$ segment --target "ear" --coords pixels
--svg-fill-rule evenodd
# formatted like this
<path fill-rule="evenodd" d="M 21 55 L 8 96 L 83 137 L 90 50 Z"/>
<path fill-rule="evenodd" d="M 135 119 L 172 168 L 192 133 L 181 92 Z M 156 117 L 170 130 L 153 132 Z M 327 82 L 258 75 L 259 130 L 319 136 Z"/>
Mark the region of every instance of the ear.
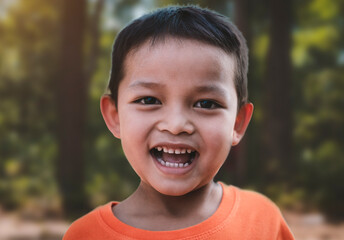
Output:
<path fill-rule="evenodd" d="M 238 144 L 244 135 L 249 123 L 253 112 L 253 108 L 254 108 L 252 103 L 247 103 L 241 107 L 237 115 L 234 127 L 233 138 L 232 142 L 232 146 L 234 146 Z"/>
<path fill-rule="evenodd" d="M 101 112 L 104 120 L 107 126 L 110 131 L 116 138 L 120 138 L 120 125 L 118 112 L 114 102 L 110 96 L 109 95 L 105 95 L 101 97 L 100 104 Z"/>

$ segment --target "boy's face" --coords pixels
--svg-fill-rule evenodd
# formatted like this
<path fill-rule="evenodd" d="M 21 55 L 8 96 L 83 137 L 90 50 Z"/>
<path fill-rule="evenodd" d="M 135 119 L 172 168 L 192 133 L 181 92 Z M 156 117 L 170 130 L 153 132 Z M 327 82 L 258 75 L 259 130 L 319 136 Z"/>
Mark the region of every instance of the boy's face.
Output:
<path fill-rule="evenodd" d="M 250 119 L 252 111 L 252 104 L 247 104 L 242 107 L 237 116 L 237 97 L 233 81 L 235 64 L 232 58 L 219 48 L 193 40 L 181 40 L 167 39 L 152 46 L 149 42 L 128 54 L 125 64 L 125 75 L 119 86 L 118 97 L 118 109 L 109 97 L 103 97 L 101 103 L 102 113 L 109 129 L 116 137 L 120 138 L 125 155 L 133 168 L 145 184 L 163 194 L 177 196 L 183 195 L 210 183 L 224 162 L 232 145 L 237 144 L 243 135 Z"/>

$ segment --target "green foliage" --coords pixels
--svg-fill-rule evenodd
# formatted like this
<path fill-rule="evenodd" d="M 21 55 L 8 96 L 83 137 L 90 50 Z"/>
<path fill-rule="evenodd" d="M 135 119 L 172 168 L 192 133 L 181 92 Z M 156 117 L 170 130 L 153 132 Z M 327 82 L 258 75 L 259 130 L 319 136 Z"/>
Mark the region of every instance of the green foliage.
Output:
<path fill-rule="evenodd" d="M 306 170 L 306 177 L 305 182 L 308 184 L 309 196 L 316 194 L 317 198 L 312 200 L 332 218 L 339 218 L 344 216 L 344 208 L 342 208 L 344 200 L 344 187 L 342 183 L 344 180 L 343 174 L 344 168 L 344 153 L 343 149 L 344 141 L 343 137 L 344 133 L 343 127 L 344 113 L 338 109 L 344 109 L 344 99 L 343 94 L 344 90 L 343 71 L 334 69 L 335 70 L 323 70 L 319 73 L 315 72 L 305 81 L 305 101 L 309 109 L 298 116 L 298 125 L 295 130 L 296 138 L 300 147 L 302 169 Z M 314 182 L 318 183 L 315 186 Z"/>
<path fill-rule="evenodd" d="M 57 55 L 56 48 L 56 40 L 58 25 L 58 16 L 54 9 L 58 1 L 42 1 L 36 0 L 19 2 L 8 9 L 6 17 L 0 21 L 0 30 L 6 34 L 1 34 L 0 43 L 0 124 L 0 200 L 2 205 L 9 208 L 25 206 L 31 198 L 40 197 L 52 200 L 57 197 L 57 189 L 54 177 L 53 160 L 56 154 L 55 136 L 51 130 L 54 125 L 54 113 L 51 109 L 54 104 L 52 92 Z"/>
<path fill-rule="evenodd" d="M 343 39 L 344 32 L 342 27 L 343 17 L 339 10 L 344 8 L 344 1 L 332 1 L 319 0 L 307 2 L 306 9 L 297 9 L 299 26 L 295 33 L 293 55 L 295 66 L 295 74 L 298 80 L 295 85 L 298 96 L 298 104 L 296 108 L 294 136 L 299 162 L 299 171 L 298 184 L 302 184 L 307 193 L 306 201 L 324 211 L 330 219 L 344 219 L 344 214 L 343 202 L 344 203 L 343 187 L 344 155 L 343 147 L 344 143 L 344 114 L 342 110 L 344 106 L 344 78 L 343 63 L 339 61 L 340 49 L 344 48 Z"/>

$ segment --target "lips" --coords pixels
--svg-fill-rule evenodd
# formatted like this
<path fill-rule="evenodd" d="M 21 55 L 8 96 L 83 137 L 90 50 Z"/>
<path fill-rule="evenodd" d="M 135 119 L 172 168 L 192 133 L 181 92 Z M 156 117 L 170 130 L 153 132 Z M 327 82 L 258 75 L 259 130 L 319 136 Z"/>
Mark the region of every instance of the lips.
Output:
<path fill-rule="evenodd" d="M 197 153 L 196 151 L 190 148 L 185 148 L 181 147 L 177 148 L 173 148 L 164 146 L 158 146 L 150 150 L 152 156 L 156 159 L 156 161 L 162 165 L 163 166 L 173 168 L 185 168 L 192 164 L 193 160 L 194 160 Z"/>

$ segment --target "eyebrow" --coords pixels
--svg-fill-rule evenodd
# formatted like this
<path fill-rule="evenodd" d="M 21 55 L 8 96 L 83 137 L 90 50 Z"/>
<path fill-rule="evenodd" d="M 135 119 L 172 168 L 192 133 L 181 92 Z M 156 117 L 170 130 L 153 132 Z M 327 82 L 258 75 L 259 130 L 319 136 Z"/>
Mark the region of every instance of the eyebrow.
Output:
<path fill-rule="evenodd" d="M 136 88 L 140 87 L 152 89 L 153 87 L 153 89 L 160 88 L 164 87 L 164 84 L 154 82 L 142 81 L 137 81 L 132 83 L 127 87 L 132 88 Z"/>
<path fill-rule="evenodd" d="M 198 93 L 210 93 L 218 95 L 225 98 L 227 95 L 226 91 L 220 87 L 215 85 L 202 85 L 200 86 L 196 86 L 194 90 Z M 140 87 L 151 89 L 160 89 L 165 87 L 165 84 L 157 83 L 158 82 L 142 81 L 137 81 L 132 83 L 127 87 L 132 88 L 142 88 Z"/>
<path fill-rule="evenodd" d="M 207 85 L 203 86 L 196 86 L 195 88 L 196 92 L 201 93 L 212 93 L 218 95 L 222 97 L 226 97 L 227 95 L 225 90 L 220 87 L 219 87 L 215 85 Z"/>

